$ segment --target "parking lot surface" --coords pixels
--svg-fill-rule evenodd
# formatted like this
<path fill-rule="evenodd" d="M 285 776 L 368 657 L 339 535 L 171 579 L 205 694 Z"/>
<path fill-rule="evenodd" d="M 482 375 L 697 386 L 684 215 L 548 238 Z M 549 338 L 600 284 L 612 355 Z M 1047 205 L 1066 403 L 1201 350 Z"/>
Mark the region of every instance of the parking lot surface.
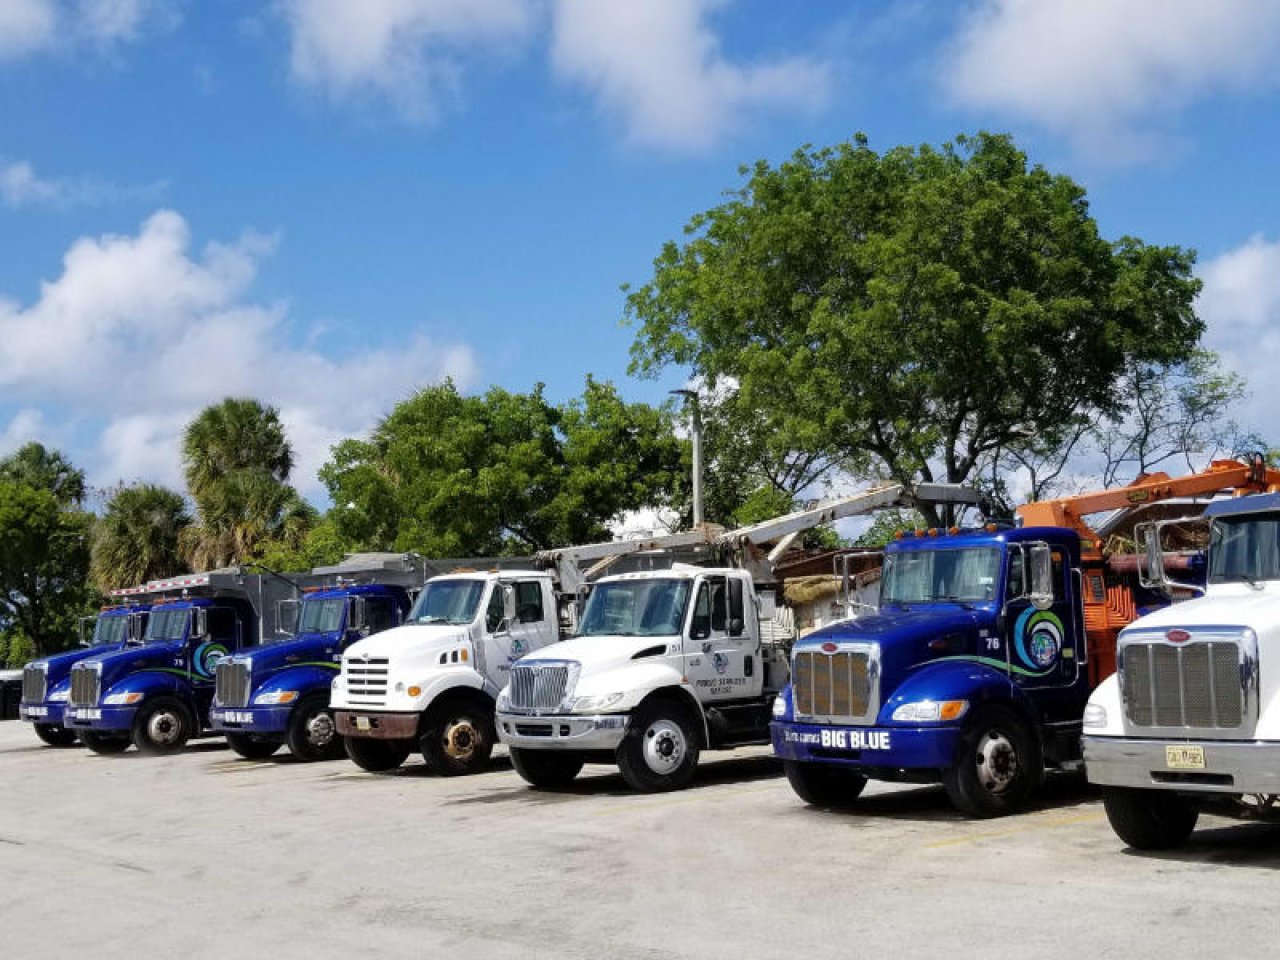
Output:
<path fill-rule="evenodd" d="M 25 723 L 0 722 L 0 948 L 8 957 L 304 957 L 583 958 L 654 960 L 661 958 L 1164 957 L 1241 954 L 1268 949 L 1280 927 L 1271 902 L 1280 885 L 1280 827 L 1204 819 L 1187 849 L 1159 856 L 1127 852 L 1111 832 L 1095 794 L 1077 779 L 1052 782 L 1033 811 L 998 821 L 967 821 L 951 811 L 940 789 L 873 785 L 852 810 L 807 809 L 793 795 L 765 749 L 710 755 L 691 790 L 660 796 L 633 795 L 609 767 L 590 767 L 568 793 L 533 792 L 501 758 L 493 772 L 468 778 L 440 779 L 418 762 L 390 775 L 367 775 L 348 762 L 297 764 L 285 753 L 264 762 L 241 761 L 219 741 L 203 741 L 176 757 L 96 756 L 79 749 L 43 748 Z"/>

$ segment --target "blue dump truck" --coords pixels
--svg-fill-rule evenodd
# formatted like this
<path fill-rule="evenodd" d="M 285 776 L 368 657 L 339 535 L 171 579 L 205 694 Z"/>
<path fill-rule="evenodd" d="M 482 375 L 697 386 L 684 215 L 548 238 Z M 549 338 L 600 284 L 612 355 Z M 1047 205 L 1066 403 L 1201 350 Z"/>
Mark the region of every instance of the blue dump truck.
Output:
<path fill-rule="evenodd" d="M 92 634 L 80 647 L 29 662 L 23 669 L 19 718 L 32 724 L 38 738 L 52 747 L 70 746 L 76 742 L 76 732 L 64 728 L 63 715 L 70 689 L 70 672 L 75 664 L 91 656 L 121 649 L 127 645 L 141 643 L 150 606 L 136 597 L 130 602 L 104 609 L 96 616 Z"/>
<path fill-rule="evenodd" d="M 224 734 L 235 753 L 248 759 L 266 758 L 286 743 L 294 757 L 308 761 L 336 759 L 346 754 L 329 705 L 331 686 L 340 669 L 343 652 L 354 642 L 403 623 L 411 606 L 411 595 L 422 587 L 426 573 L 420 558 L 413 555 L 354 555 L 340 566 L 316 569 L 312 574 L 330 581 L 330 586 L 308 588 L 297 607 L 293 636 L 285 641 L 251 647 L 221 660 L 216 669 L 215 696 L 209 717 L 211 729 Z"/>

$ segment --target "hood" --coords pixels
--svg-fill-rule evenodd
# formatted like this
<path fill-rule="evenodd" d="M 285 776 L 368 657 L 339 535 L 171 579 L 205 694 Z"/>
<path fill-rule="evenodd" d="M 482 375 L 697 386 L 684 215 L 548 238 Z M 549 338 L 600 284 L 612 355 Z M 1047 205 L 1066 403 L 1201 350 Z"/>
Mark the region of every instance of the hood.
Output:
<path fill-rule="evenodd" d="M 818 646 L 826 641 L 879 643 L 881 664 L 886 674 L 893 674 L 941 657 L 979 653 L 979 630 L 995 630 L 995 610 L 987 606 L 972 606 L 946 603 L 938 604 L 887 607 L 877 613 L 829 625 L 810 634 L 795 645 L 797 651 Z M 928 644 L 939 637 L 952 639 L 948 649 L 939 651 L 929 649 Z"/>
<path fill-rule="evenodd" d="M 1266 581 L 1261 584 L 1262 589 L 1256 589 L 1245 583 L 1214 585 L 1210 594 L 1191 600 L 1176 603 L 1151 613 L 1133 622 L 1125 630 L 1160 628 L 1224 626 L 1250 627 L 1261 634 L 1273 624 L 1280 622 L 1280 582 Z"/>
<path fill-rule="evenodd" d="M 140 670 L 156 667 L 173 667 L 175 659 L 182 656 L 184 645 L 179 642 L 159 642 L 140 646 L 129 647 L 85 658 L 82 662 L 101 662 L 102 687 L 104 691 L 121 677 Z"/>
<path fill-rule="evenodd" d="M 601 672 L 621 667 L 636 660 L 636 655 L 649 650 L 654 650 L 657 657 L 660 651 L 679 652 L 681 641 L 679 637 L 600 636 L 576 637 L 546 646 L 523 657 L 518 663 L 525 663 L 543 660 L 568 660 L 583 664 L 583 674 Z"/>
<path fill-rule="evenodd" d="M 121 645 L 116 644 L 96 647 L 84 648 L 78 648 L 51 655 L 33 661 L 28 665 L 46 664 L 48 683 L 51 685 L 68 675 L 72 666 L 76 663 L 94 656 L 98 656 L 121 649 Z"/>
<path fill-rule="evenodd" d="M 233 659 L 243 659 L 252 657 L 256 669 L 263 667 L 270 667 L 300 660 L 312 659 L 337 646 L 336 635 L 331 633 L 309 633 L 299 635 L 289 640 L 273 643 L 256 645 L 245 648 L 233 655 Z"/>
<path fill-rule="evenodd" d="M 344 654 L 344 658 L 383 657 L 394 659 L 433 653 L 443 648 L 450 648 L 469 639 L 468 625 L 438 624 L 414 624 L 402 625 L 374 634 L 351 645 Z"/>

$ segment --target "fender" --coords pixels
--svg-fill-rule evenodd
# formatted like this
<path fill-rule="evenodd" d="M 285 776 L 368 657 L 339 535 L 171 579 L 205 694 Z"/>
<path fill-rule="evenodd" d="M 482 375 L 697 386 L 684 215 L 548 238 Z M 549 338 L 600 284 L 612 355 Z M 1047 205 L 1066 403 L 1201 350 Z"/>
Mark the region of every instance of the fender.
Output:
<path fill-rule="evenodd" d="M 903 703 L 930 700 L 934 701 L 963 699 L 969 702 L 969 712 L 985 704 L 1011 706 L 1031 723 L 1038 723 L 1039 712 L 1025 692 L 1002 671 L 983 662 L 958 657 L 932 661 L 911 672 L 882 705 L 878 719 L 879 724 L 891 724 L 893 711 Z"/>
<path fill-rule="evenodd" d="M 702 706 L 687 683 L 682 682 L 674 685 L 661 687 L 650 692 L 641 699 L 641 704 L 660 697 L 670 697 L 682 701 L 694 714 L 700 721 L 699 728 L 702 738 L 701 747 L 706 748 L 710 742 L 708 723 Z"/>
<path fill-rule="evenodd" d="M 323 690 L 327 695 L 337 671 L 338 664 L 329 665 L 321 661 L 310 663 L 301 663 L 279 671 L 271 675 L 254 688 L 249 701 L 251 706 L 259 695 L 282 690 L 291 690 L 299 692 L 296 702 L 309 695 Z"/>
<path fill-rule="evenodd" d="M 473 669 L 446 669 L 432 675 L 424 682 L 424 693 L 417 701 L 423 705 L 418 709 L 422 711 L 428 710 L 441 697 L 450 692 L 457 690 L 469 690 L 483 694 L 492 703 L 496 698 L 496 688 Z"/>

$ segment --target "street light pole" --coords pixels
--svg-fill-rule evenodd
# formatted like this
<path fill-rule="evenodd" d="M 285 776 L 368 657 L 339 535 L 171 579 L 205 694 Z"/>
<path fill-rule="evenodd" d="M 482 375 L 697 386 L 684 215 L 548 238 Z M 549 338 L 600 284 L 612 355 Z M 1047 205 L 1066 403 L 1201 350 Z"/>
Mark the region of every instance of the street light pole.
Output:
<path fill-rule="evenodd" d="M 693 497 L 693 526 L 698 529 L 703 523 L 703 470 L 702 425 L 699 396 L 696 391 L 688 389 L 669 390 L 672 395 L 679 395 L 689 401 L 692 413 L 692 452 L 693 456 L 692 473 Z"/>

